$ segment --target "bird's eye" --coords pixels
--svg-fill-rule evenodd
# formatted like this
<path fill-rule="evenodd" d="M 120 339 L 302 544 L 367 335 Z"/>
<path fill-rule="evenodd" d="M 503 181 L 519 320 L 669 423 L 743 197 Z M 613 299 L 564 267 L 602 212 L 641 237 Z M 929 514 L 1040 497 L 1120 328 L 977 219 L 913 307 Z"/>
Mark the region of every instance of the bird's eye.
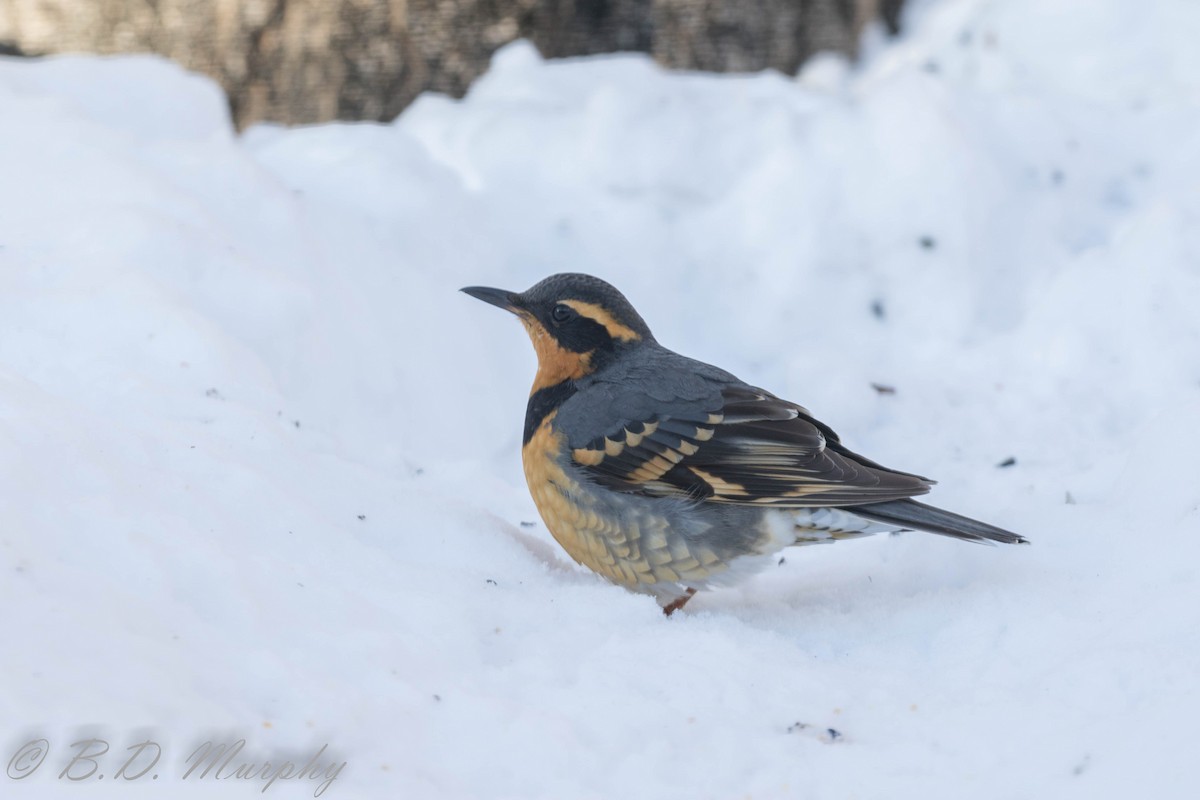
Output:
<path fill-rule="evenodd" d="M 575 317 L 576 313 L 571 307 L 561 304 L 554 307 L 551 313 L 552 320 L 556 323 L 560 325 L 569 321 Z"/>

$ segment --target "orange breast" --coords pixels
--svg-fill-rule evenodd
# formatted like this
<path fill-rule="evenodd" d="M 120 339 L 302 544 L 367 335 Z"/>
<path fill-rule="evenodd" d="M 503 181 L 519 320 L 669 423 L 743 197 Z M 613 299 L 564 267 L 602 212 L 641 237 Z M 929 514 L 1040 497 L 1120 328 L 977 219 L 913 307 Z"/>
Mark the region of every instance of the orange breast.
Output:
<path fill-rule="evenodd" d="M 612 581 L 632 589 L 645 589 L 657 583 L 686 583 L 703 579 L 727 567 L 709 548 L 692 546 L 675 530 L 667 516 L 653 511 L 654 501 L 641 498 L 637 500 L 599 495 L 603 490 L 571 477 L 562 465 L 565 446 L 562 435 L 553 429 L 553 412 L 541 424 L 523 450 L 524 471 L 532 497 L 549 531 L 574 560 Z"/>

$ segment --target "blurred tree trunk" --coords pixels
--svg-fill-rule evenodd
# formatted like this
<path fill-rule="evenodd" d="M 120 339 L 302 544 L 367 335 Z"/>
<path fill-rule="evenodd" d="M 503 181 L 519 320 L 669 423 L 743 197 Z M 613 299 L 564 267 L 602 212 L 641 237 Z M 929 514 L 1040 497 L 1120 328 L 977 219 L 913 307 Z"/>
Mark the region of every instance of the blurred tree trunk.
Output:
<path fill-rule="evenodd" d="M 894 32 L 901 0 L 141 0 L 0 0 L 0 53 L 47 54 L 69 52 L 115 53 L 154 52 L 215 78 L 227 92 L 235 121 L 241 127 L 263 119 L 287 123 L 392 119 L 423 90 L 434 90 L 461 97 L 497 48 L 520 37 L 532 40 L 547 58 L 633 50 L 648 53 L 669 68 L 717 71 L 750 71 L 772 68 L 791 74 L 815 51 L 830 50 L 851 55 L 864 24 L 881 18 Z"/>

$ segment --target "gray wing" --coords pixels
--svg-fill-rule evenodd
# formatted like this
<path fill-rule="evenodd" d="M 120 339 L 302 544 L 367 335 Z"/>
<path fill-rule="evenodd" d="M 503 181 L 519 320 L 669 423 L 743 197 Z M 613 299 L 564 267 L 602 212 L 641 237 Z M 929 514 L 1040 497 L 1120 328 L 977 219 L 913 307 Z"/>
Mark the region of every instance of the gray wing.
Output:
<path fill-rule="evenodd" d="M 850 506 L 906 498 L 926 493 L 934 482 L 926 478 L 885 468 L 846 449 L 832 430 L 812 417 L 804 408 L 747 385 L 712 367 L 709 374 L 690 368 L 665 379 L 660 372 L 655 380 L 593 385 L 585 401 L 560 416 L 574 462 L 597 483 L 616 490 L 655 496 L 688 497 L 711 502 L 780 507 Z"/>

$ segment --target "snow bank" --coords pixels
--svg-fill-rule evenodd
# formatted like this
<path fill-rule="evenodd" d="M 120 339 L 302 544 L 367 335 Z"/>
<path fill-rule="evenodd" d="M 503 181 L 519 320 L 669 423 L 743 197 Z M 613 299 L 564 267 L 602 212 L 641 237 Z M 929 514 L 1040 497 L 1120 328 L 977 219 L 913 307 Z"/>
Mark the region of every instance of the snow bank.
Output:
<path fill-rule="evenodd" d="M 0 61 L 0 567 L 3 763 L 29 739 L 47 738 L 50 758 L 14 788 L 53 798 L 81 791 L 58 775 L 83 731 L 97 731 L 117 751 L 149 734 L 164 746 L 160 775 L 172 797 L 211 797 L 218 779 L 183 778 L 186 757 L 204 737 L 246 738 L 248 758 L 328 749 L 346 764 L 325 797 L 1063 797 L 1184 796 L 1197 781 L 1192 720 L 1200 710 L 1200 486 L 1191 455 L 1200 449 L 1200 52 L 1191 45 L 1200 10 L 1191 3 L 945 1 L 919 4 L 902 41 L 875 44 L 861 69 L 823 58 L 797 79 L 666 74 L 639 56 L 543 63 L 526 44 L 506 48 L 464 102 L 426 96 L 394 123 L 232 133 L 214 86 L 155 58 Z M 807 405 L 857 449 L 885 463 L 942 479 L 935 501 L 1029 535 L 1032 548 L 983 548 L 916 534 L 800 550 L 744 588 L 701 596 L 675 618 L 573 566 L 542 528 L 519 474 L 519 430 L 534 358 L 518 325 L 454 291 L 467 283 L 519 288 L 561 270 L 591 271 L 619 285 L 665 343 Z M 315 781 L 274 783 L 271 794 L 309 796 Z M 118 761 L 88 796 L 129 796 L 111 777 Z"/>

